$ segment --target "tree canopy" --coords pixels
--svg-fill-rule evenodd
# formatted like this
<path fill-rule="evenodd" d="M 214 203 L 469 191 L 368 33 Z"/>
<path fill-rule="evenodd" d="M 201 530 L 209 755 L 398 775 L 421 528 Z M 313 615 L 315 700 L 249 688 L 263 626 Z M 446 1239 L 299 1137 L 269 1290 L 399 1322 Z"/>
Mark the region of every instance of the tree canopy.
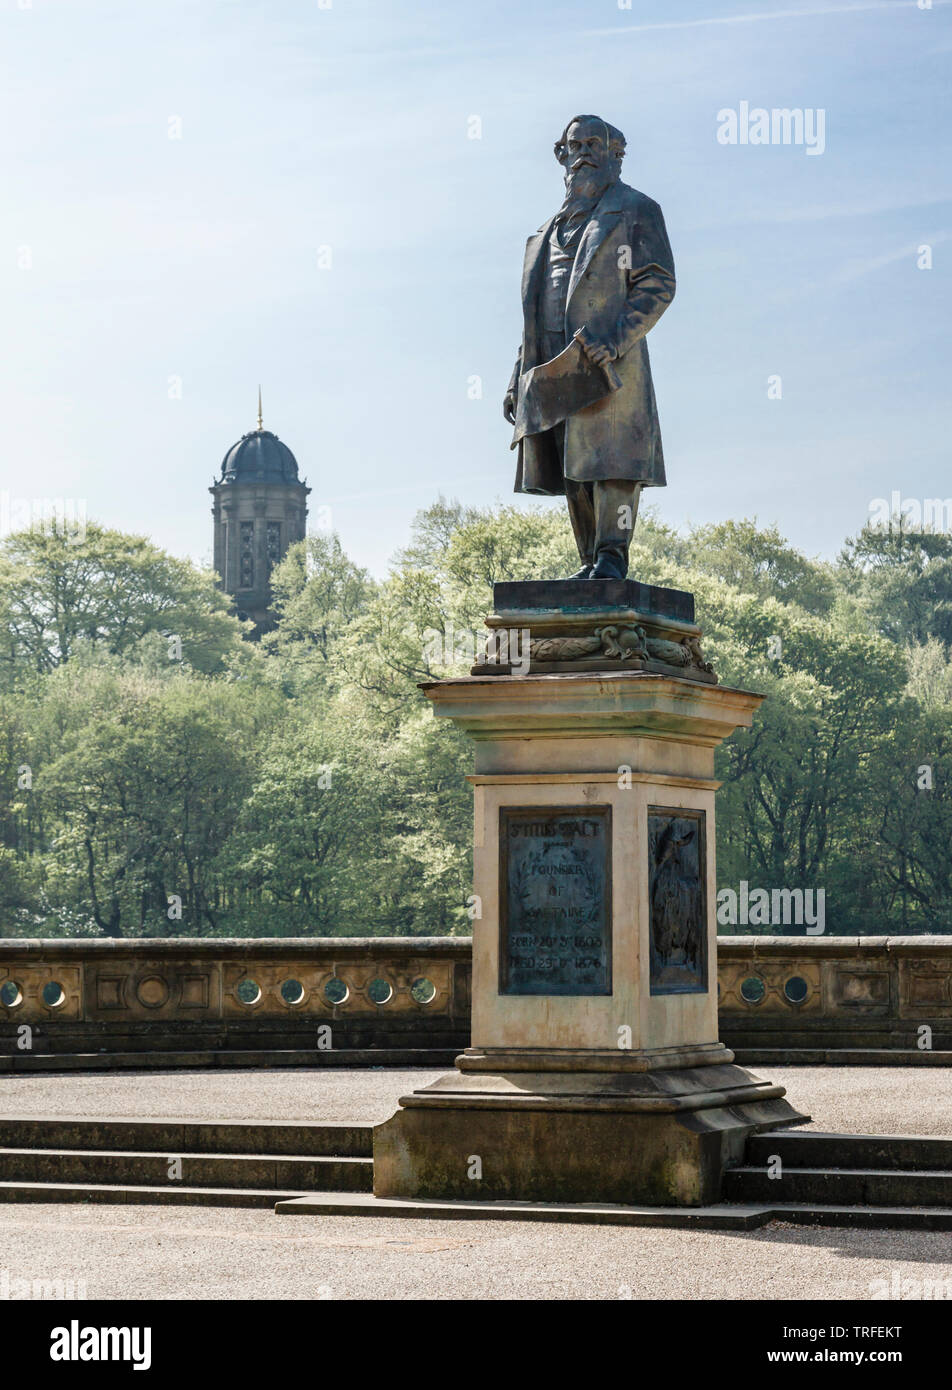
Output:
<path fill-rule="evenodd" d="M 95 644 L 111 655 L 126 656 L 147 635 L 157 633 L 180 639 L 193 668 L 209 672 L 219 668 L 228 651 L 234 649 L 241 630 L 212 574 L 164 552 L 143 537 L 128 535 L 92 524 L 77 536 L 62 528 L 37 528 L 7 536 L 0 545 L 0 656 L 8 671 L 23 664 L 39 672 L 48 672 L 73 657 L 81 644 Z"/>
<path fill-rule="evenodd" d="M 379 582 L 351 562 L 336 536 L 315 535 L 293 547 L 273 575 L 277 628 L 259 644 L 248 643 L 211 575 L 139 538 L 91 526 L 83 540 L 23 532 L 0 543 L 0 905 L 3 935 L 316 935 L 467 933 L 471 887 L 471 749 L 460 732 L 434 717 L 417 684 L 468 669 L 496 581 L 564 576 L 574 566 L 572 537 L 561 510 L 541 505 L 480 510 L 441 500 L 419 515 L 407 544 Z M 867 527 L 829 564 L 803 556 L 774 529 L 747 519 L 676 533 L 649 514 L 638 522 L 631 569 L 638 579 L 693 591 L 706 654 L 723 681 L 768 694 L 751 731 L 737 733 L 718 753 L 718 884 L 825 890 L 828 933 L 947 931 L 952 923 L 952 659 L 952 542 L 946 535 Z"/>

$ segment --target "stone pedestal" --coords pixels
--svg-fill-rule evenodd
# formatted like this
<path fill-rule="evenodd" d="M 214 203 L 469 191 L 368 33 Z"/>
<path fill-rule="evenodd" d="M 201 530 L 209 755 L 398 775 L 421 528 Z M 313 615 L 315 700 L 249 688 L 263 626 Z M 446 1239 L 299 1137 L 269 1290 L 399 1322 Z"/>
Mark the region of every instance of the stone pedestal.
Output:
<path fill-rule="evenodd" d="M 401 1099 L 398 1113 L 374 1132 L 374 1191 L 377 1196 L 700 1205 L 717 1200 L 725 1164 L 739 1158 L 752 1130 L 804 1121 L 775 1087 L 737 1066 L 717 1035 L 713 756 L 715 747 L 736 728 L 748 726 L 762 697 L 714 684 L 708 670 L 691 679 L 638 669 L 474 676 L 424 685 L 438 716 L 452 718 L 475 742 L 475 895 L 472 1045 L 457 1060 L 457 1071 Z"/>
<path fill-rule="evenodd" d="M 701 632 L 694 620 L 694 596 L 689 592 L 662 588 L 630 580 L 576 580 L 554 585 L 546 582 L 504 583 L 494 585 L 494 611 L 486 620 L 489 631 L 485 653 L 471 673 L 491 675 L 590 671 L 642 670 L 660 674 L 682 675 L 702 683 L 716 683 L 716 677 L 701 653 Z"/>

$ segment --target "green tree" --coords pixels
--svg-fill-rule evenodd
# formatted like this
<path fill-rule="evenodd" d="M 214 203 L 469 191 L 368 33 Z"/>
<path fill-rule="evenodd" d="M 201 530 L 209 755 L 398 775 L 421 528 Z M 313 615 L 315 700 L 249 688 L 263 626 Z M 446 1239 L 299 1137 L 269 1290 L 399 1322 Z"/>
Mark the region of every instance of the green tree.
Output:
<path fill-rule="evenodd" d="M 720 579 L 739 591 L 796 605 L 813 614 L 826 615 L 831 611 L 836 595 L 835 580 L 830 566 L 806 558 L 784 540 L 776 527 L 759 528 L 754 520 L 745 519 L 698 527 L 691 531 L 688 554 L 683 559 L 691 568 Z"/>
<path fill-rule="evenodd" d="M 216 671 L 240 641 L 241 625 L 228 612 L 228 602 L 210 571 L 200 570 L 188 561 L 170 556 L 142 537 L 130 536 L 90 524 L 83 537 L 39 529 L 13 534 L 0 542 L 0 671 L 5 670 L 8 683 L 21 671 L 47 672 L 70 659 L 82 643 L 94 643 L 115 656 L 129 653 L 146 634 L 158 633 L 179 639 L 182 659 L 197 671 Z"/>
<path fill-rule="evenodd" d="M 358 568 L 345 556 L 338 535 L 314 535 L 291 546 L 286 556 L 272 573 L 273 607 L 278 625 L 276 631 L 264 638 L 266 646 L 290 658 L 300 656 L 301 652 L 316 654 L 324 664 L 329 662 L 344 631 L 364 610 L 375 588 L 366 570 Z"/>
<path fill-rule="evenodd" d="M 952 646 L 952 535 L 920 529 L 911 532 L 904 517 L 898 517 L 886 527 L 866 526 L 858 536 L 847 541 L 840 558 L 839 578 L 846 592 L 855 600 L 873 629 L 895 642 L 925 644 L 932 636 Z"/>
<path fill-rule="evenodd" d="M 256 743 L 268 716 L 260 694 L 234 682 L 204 680 L 185 673 L 159 681 L 143 673 L 89 668 L 80 673 L 66 666 L 52 676 L 42 727 L 50 745 L 48 758 L 40 754 L 33 784 L 49 821 L 56 822 L 46 866 L 46 883 L 68 904 L 83 903 L 104 935 L 169 934 L 187 928 L 197 933 L 217 926 L 216 860 L 231 833 L 250 784 Z"/>
<path fill-rule="evenodd" d="M 471 844 L 470 743 L 448 721 L 435 718 L 418 685 L 468 671 L 498 581 L 559 578 L 575 566 L 574 546 L 563 507 L 547 504 L 479 510 L 441 499 L 421 514 L 386 578 L 378 583 L 349 561 L 336 536 L 295 545 L 274 575 L 278 626 L 262 643 L 244 643 L 212 578 L 136 539 L 92 528 L 83 546 L 37 536 L 11 537 L 0 548 L 0 901 L 8 931 L 36 934 L 427 934 L 470 930 Z M 828 932 L 949 930 L 952 911 L 947 845 L 952 828 L 952 669 L 946 608 L 952 555 L 947 538 L 865 532 L 833 567 L 803 557 L 773 529 L 742 520 L 680 533 L 658 523 L 649 509 L 638 521 L 631 570 L 639 579 L 693 592 L 705 651 L 724 683 L 767 693 L 753 726 L 718 750 L 718 876 L 721 884 L 826 889 Z M 167 914 L 176 897 L 182 900 L 182 919 Z"/>

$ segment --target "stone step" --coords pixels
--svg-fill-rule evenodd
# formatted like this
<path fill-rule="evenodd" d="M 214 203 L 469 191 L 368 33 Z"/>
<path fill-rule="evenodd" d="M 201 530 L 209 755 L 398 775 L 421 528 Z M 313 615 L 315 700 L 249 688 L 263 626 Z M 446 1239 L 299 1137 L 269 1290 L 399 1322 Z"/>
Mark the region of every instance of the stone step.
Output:
<path fill-rule="evenodd" d="M 771 1219 L 794 1224 L 845 1227 L 856 1229 L 895 1229 L 929 1231 L 952 1231 L 952 1208 L 937 1206 L 857 1206 L 815 1203 L 795 1205 L 778 1204 L 771 1209 Z"/>
<path fill-rule="evenodd" d="M 73 1203 L 149 1205 L 183 1205 L 225 1207 L 273 1208 L 278 1202 L 308 1195 L 299 1191 L 244 1188 L 191 1187 L 166 1185 L 156 1186 L 63 1183 L 0 1181 L 0 1203 Z"/>
<path fill-rule="evenodd" d="M 316 1049 L 262 1050 L 221 1050 L 48 1053 L 7 1052 L 0 1055 L 0 1072 L 50 1073 L 80 1071 L 133 1071 L 218 1068 L 231 1070 L 255 1068 L 302 1068 L 323 1069 L 330 1067 L 382 1068 L 387 1067 L 414 1068 L 452 1068 L 462 1048 L 421 1048 L 417 1049 L 343 1049 L 320 1053 Z"/>
<path fill-rule="evenodd" d="M 467 1043 L 451 1048 L 342 1049 L 320 1054 L 314 1049 L 214 1049 L 99 1052 L 0 1052 L 0 1072 L 49 1073 L 94 1071 L 208 1069 L 366 1067 L 451 1068 Z M 916 1049 L 776 1048 L 734 1046 L 736 1062 L 743 1066 L 952 1066 L 952 1050 L 920 1051 Z"/>
<path fill-rule="evenodd" d="M 77 1118 L 57 1117 L 0 1117 L 0 1148 L 112 1150 L 173 1154 L 190 1153 L 288 1155 L 298 1157 L 372 1157 L 373 1124 L 323 1121 L 273 1122 L 220 1121 L 208 1122 L 175 1119 Z"/>
<path fill-rule="evenodd" d="M 952 1171 L 952 1138 L 926 1136 L 846 1134 L 790 1130 L 769 1132 L 751 1136 L 747 1144 L 746 1161 L 749 1166 L 765 1165 L 773 1155 L 780 1155 L 784 1167 L 852 1169 Z"/>
<path fill-rule="evenodd" d="M 274 1190 L 287 1187 L 301 1193 L 314 1189 L 353 1192 L 371 1192 L 373 1183 L 373 1162 L 370 1158 L 306 1157 L 284 1155 L 177 1153 L 174 1149 L 164 1152 L 0 1148 L 0 1182 L 85 1184 L 230 1188 Z M 175 1178 L 169 1175 L 174 1160 L 179 1160 Z"/>
<path fill-rule="evenodd" d="M 805 1205 L 916 1207 L 952 1207 L 952 1171 L 929 1171 L 903 1172 L 892 1169 L 821 1169 L 783 1166 L 782 1177 L 771 1177 L 767 1168 L 744 1166 L 728 1170 L 724 1176 L 722 1195 L 727 1202 Z"/>
<path fill-rule="evenodd" d="M 450 1220 L 492 1220 L 710 1230 L 751 1230 L 777 1220 L 793 1224 L 938 1231 L 952 1231 L 952 1210 L 946 1207 L 877 1206 L 860 1208 L 833 1204 L 721 1204 L 696 1208 L 656 1208 L 616 1205 L 456 1201 L 380 1198 L 367 1194 L 313 1192 L 303 1196 L 278 1199 L 273 1210 L 284 1216 L 339 1215 Z"/>
<path fill-rule="evenodd" d="M 567 1204 L 534 1202 L 397 1198 L 323 1191 L 316 1191 L 306 1195 L 280 1199 L 275 1205 L 275 1214 L 296 1216 L 339 1215 L 430 1219 L 526 1221 L 602 1225 L 651 1226 L 685 1229 L 749 1230 L 765 1225 L 772 1217 L 767 1207 L 719 1204 L 708 1207 L 663 1208 L 594 1203 Z"/>
<path fill-rule="evenodd" d="M 723 1038 L 734 1053 L 737 1064 L 743 1066 L 877 1066 L 926 1066 L 952 1067 L 952 1050 L 924 1050 L 913 1048 L 899 1049 L 895 1048 L 819 1047 L 804 1048 L 757 1046 L 746 1047 L 731 1042 L 729 1034 Z"/>

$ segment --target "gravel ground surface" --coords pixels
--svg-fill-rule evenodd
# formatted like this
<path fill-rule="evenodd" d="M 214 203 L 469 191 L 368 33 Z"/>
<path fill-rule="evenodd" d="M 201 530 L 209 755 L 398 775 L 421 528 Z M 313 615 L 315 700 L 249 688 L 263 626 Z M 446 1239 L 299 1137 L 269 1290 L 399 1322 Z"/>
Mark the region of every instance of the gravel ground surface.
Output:
<path fill-rule="evenodd" d="M 850 1133 L 907 1134 L 952 1136 L 952 1070 L 944 1067 L 829 1067 L 753 1067 L 752 1071 L 786 1087 L 788 1100 L 800 1110 L 812 1116 L 812 1129 Z"/>
<path fill-rule="evenodd" d="M 280 1216 L 264 1211 L 185 1208 L 47 1206 L 0 1206 L 2 1265 L 12 1277 L 85 1280 L 88 1298 L 229 1299 L 710 1299 L 869 1299 L 873 1279 L 944 1279 L 951 1294 L 950 1236 L 946 1233 L 869 1232 L 794 1228 L 779 1224 L 744 1234 L 512 1223 Z"/>
<path fill-rule="evenodd" d="M 396 1111 L 400 1096 L 446 1073 L 446 1067 L 438 1070 L 352 1069 L 328 1068 L 311 1070 L 264 1071 L 266 1070 L 120 1073 L 111 1075 L 9 1076 L 0 1077 L 0 1114 L 9 1117 L 43 1116 L 157 1118 L 283 1121 L 312 1120 L 380 1122 Z"/>
<path fill-rule="evenodd" d="M 347 1069 L 329 1068 L 325 1070 L 150 1072 L 108 1075 L 10 1076 L 0 1077 L 0 1114 L 5 1116 L 136 1117 L 203 1119 L 382 1121 L 395 1111 L 400 1096 L 444 1075 L 446 1070 Z M 944 1068 L 795 1067 L 791 1068 L 753 1068 L 754 1072 L 786 1086 L 791 1103 L 813 1116 L 812 1128 L 834 1131 L 952 1135 L 952 1072 Z"/>

